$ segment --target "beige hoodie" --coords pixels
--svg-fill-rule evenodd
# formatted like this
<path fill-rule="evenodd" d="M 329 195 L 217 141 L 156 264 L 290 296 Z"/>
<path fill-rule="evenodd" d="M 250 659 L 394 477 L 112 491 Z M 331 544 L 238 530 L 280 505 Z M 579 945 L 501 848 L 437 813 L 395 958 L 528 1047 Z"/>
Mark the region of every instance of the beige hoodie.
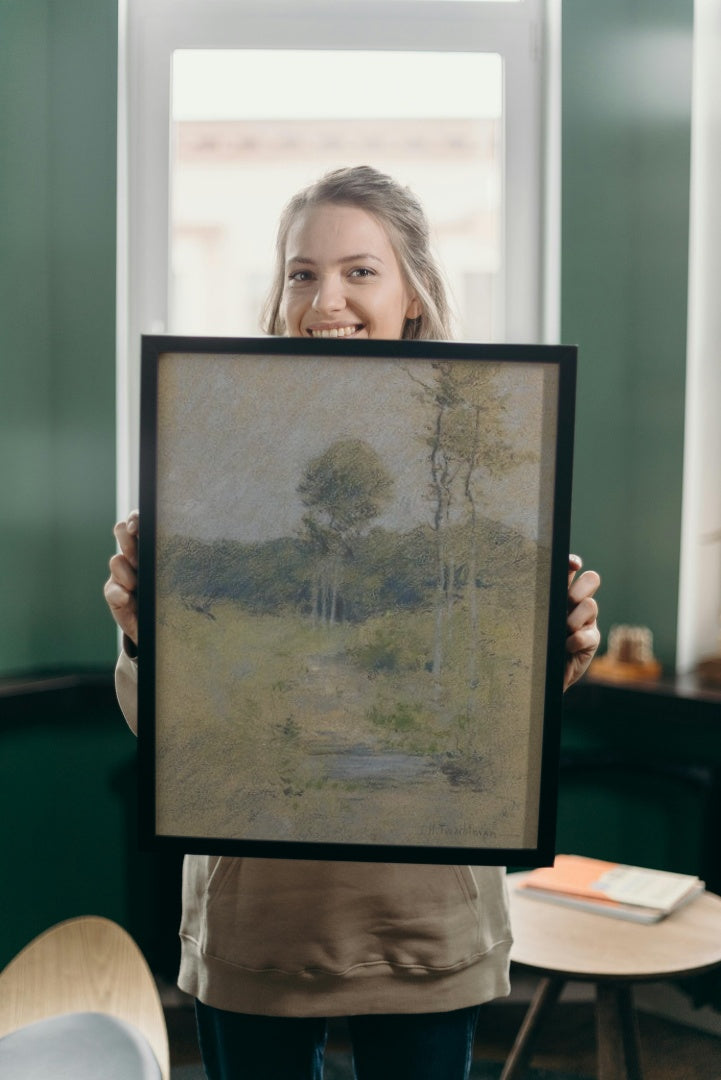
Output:
<path fill-rule="evenodd" d="M 226 1010 L 278 1016 L 336 1016 L 378 1013 L 411 1013 L 445 1011 L 481 1003 L 509 993 L 508 969 L 511 940 L 504 869 L 496 867 L 410 865 L 267 859 L 188 855 L 184 859 L 179 987 L 205 1003 Z M 130 727 L 137 729 L 137 664 L 123 653 L 117 663 L 116 684 L 119 702 Z"/>

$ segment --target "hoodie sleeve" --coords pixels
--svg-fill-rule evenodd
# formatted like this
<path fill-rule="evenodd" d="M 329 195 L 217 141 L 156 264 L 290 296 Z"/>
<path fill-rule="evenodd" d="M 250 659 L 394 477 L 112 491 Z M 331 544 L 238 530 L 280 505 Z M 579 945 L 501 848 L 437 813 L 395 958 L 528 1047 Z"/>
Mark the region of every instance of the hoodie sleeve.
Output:
<path fill-rule="evenodd" d="M 115 685 L 118 702 L 125 718 L 132 731 L 137 735 L 137 699 L 138 669 L 137 658 L 130 655 L 124 646 L 117 662 L 115 673 Z"/>

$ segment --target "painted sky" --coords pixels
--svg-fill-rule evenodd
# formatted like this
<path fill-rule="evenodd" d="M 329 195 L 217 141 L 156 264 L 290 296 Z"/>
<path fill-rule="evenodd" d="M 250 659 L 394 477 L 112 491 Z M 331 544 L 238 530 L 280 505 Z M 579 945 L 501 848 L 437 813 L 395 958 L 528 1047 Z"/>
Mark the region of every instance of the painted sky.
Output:
<path fill-rule="evenodd" d="M 429 362 L 415 361 L 404 369 L 398 362 L 345 356 L 331 358 L 197 354 L 168 354 L 161 359 L 158 416 L 159 444 L 157 495 L 160 527 L 167 534 L 177 533 L 207 540 L 226 537 L 252 543 L 297 533 L 304 510 L 296 489 L 308 462 L 338 439 L 363 439 L 373 446 L 395 480 L 394 497 L 377 524 L 402 532 L 430 520 L 428 447 L 423 442 L 430 414 L 418 399 L 411 373 L 428 381 Z M 541 444 L 544 404 L 555 399 L 547 390 L 557 371 L 552 364 L 504 364 L 499 376 L 499 388 L 508 395 L 508 438 L 520 449 Z M 530 465 L 514 468 L 489 491 L 492 516 L 534 538 L 539 535 L 538 506 L 550 507 L 552 496 L 547 470 Z"/>

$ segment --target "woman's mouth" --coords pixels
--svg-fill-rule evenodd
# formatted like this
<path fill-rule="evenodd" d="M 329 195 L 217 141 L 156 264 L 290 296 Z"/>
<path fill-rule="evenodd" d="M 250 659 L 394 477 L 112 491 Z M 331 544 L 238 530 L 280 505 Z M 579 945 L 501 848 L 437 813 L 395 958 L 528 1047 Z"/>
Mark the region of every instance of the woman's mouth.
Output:
<path fill-rule="evenodd" d="M 364 324 L 355 324 L 346 326 L 309 328 L 307 332 L 312 338 L 342 338 L 351 337 L 363 329 Z"/>

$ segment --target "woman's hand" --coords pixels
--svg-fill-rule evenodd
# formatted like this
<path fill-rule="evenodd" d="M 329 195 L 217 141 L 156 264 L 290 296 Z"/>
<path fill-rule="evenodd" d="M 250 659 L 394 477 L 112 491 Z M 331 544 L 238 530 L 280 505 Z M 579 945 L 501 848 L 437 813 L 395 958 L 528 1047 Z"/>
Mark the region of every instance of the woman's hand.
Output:
<path fill-rule="evenodd" d="M 566 646 L 567 655 L 563 687 L 564 692 L 584 674 L 591 662 L 600 642 L 600 634 L 597 625 L 598 606 L 593 596 L 601 584 L 599 575 L 594 571 L 587 571 L 576 577 L 583 565 L 581 558 L 575 555 L 569 555 L 567 635 Z"/>
<path fill-rule="evenodd" d="M 116 524 L 113 531 L 121 551 L 109 560 L 110 576 L 104 587 L 104 595 L 114 619 L 124 634 L 137 646 L 138 640 L 137 587 L 139 514 L 137 510 L 130 513 L 127 519 Z"/>

